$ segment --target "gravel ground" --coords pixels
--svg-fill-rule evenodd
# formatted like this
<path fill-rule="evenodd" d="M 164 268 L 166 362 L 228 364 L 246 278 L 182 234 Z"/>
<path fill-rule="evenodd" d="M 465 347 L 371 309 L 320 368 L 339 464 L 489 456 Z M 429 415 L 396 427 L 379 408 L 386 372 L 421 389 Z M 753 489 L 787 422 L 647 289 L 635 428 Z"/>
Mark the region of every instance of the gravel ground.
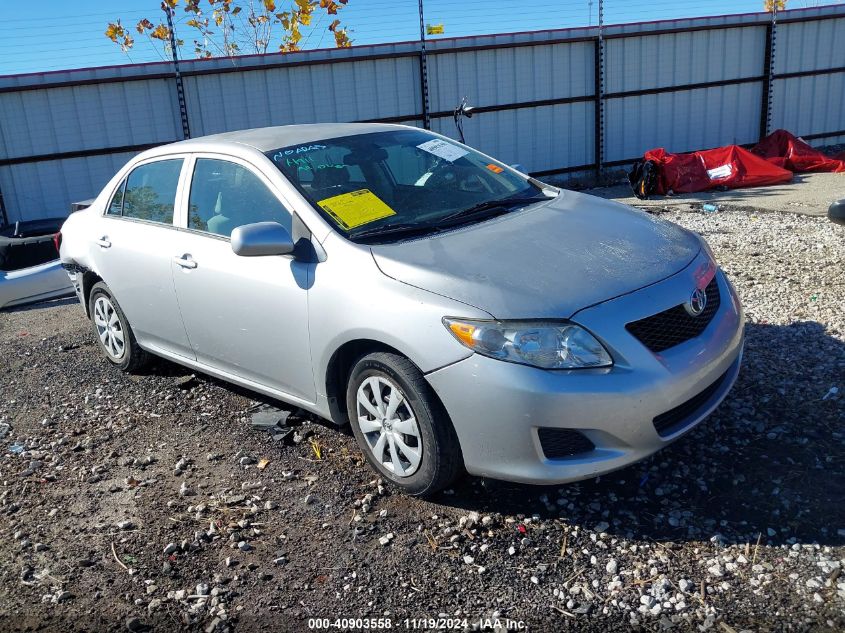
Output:
<path fill-rule="evenodd" d="M 390 617 L 394 629 L 406 629 L 404 618 L 452 617 L 457 628 L 484 628 L 521 621 L 531 630 L 815 631 L 845 629 L 845 353 L 845 231 L 819 218 L 725 210 L 717 214 L 672 210 L 662 216 L 705 234 L 741 294 L 747 314 L 745 363 L 737 384 L 723 405 L 697 429 L 649 460 L 600 479 L 545 489 L 469 478 L 431 501 L 410 499 L 383 486 L 366 467 L 350 433 L 299 414 L 298 443 L 277 442 L 248 423 L 257 396 L 162 361 L 138 376 L 118 374 L 102 357 L 78 305 L 68 301 L 0 315 L 0 630 L 62 631 L 307 630 L 309 617 Z"/>

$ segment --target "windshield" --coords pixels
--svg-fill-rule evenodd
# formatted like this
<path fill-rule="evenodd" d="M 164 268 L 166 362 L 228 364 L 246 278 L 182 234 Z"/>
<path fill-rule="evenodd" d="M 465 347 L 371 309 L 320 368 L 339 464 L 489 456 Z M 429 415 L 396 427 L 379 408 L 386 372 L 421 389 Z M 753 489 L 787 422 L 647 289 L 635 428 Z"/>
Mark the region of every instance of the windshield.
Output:
<path fill-rule="evenodd" d="M 502 213 L 526 204 L 534 197 L 543 198 L 541 189 L 528 180 L 474 151 L 421 130 L 407 129 L 341 137 L 281 148 L 265 153 L 273 162 L 325 218 L 343 234 L 351 239 L 433 231 L 460 223 L 479 221 L 493 212 Z"/>

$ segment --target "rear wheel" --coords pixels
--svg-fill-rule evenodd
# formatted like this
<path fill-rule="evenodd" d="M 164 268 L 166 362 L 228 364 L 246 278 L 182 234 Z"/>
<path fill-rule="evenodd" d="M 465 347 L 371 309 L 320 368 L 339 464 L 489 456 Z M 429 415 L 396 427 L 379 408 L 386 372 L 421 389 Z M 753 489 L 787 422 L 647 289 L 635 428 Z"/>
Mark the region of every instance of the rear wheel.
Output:
<path fill-rule="evenodd" d="M 462 468 L 462 459 L 458 440 L 448 416 L 417 367 L 404 357 L 389 353 L 374 353 L 359 359 L 350 373 L 347 389 L 347 409 L 354 434 L 369 463 L 383 476 L 412 495 L 428 495 L 438 491 L 452 483 Z"/>
<path fill-rule="evenodd" d="M 141 367 L 148 361 L 148 356 L 138 345 L 127 319 L 107 286 L 102 282 L 98 282 L 92 288 L 89 299 L 89 311 L 99 345 L 109 361 L 124 371 L 132 371 Z"/>

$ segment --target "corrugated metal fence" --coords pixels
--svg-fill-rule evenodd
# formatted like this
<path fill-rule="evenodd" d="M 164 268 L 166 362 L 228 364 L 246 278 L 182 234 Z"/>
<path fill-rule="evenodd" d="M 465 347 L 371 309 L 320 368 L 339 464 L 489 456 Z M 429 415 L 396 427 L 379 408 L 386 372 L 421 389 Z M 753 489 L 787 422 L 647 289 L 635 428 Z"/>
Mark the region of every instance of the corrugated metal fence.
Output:
<path fill-rule="evenodd" d="M 420 42 L 413 42 L 225 59 L 180 61 L 190 132 L 195 136 L 249 127 L 332 121 L 391 121 L 421 126 L 427 112 L 432 130 L 455 137 L 451 111 L 466 94 L 478 113 L 464 125 L 467 143 L 540 176 L 576 173 L 627 164 L 653 146 L 681 152 L 731 143 L 750 144 L 772 129 L 785 128 L 810 140 L 832 144 L 845 141 L 845 5 L 781 12 L 775 26 L 767 13 L 608 26 L 599 34 L 597 27 L 435 40 L 427 43 L 427 90 L 423 89 Z M 70 201 L 92 197 L 130 156 L 148 147 L 184 137 L 172 63 L 158 63 L 0 77 L 0 190 L 8 222 L 67 214 Z"/>

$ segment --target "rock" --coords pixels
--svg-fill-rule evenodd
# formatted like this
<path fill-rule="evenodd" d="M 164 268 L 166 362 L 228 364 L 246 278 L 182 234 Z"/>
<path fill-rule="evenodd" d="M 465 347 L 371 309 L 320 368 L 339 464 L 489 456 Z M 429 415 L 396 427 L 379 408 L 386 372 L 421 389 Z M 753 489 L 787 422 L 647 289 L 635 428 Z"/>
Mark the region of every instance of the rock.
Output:
<path fill-rule="evenodd" d="M 240 541 L 238 544 L 238 549 L 241 551 L 246 552 L 251 551 L 252 547 L 248 542 L 244 541 Z"/>
<path fill-rule="evenodd" d="M 466 555 L 462 557 L 465 564 L 470 565 L 474 563 L 474 559 L 471 555 Z"/>
<path fill-rule="evenodd" d="M 74 598 L 75 596 L 69 591 L 62 590 L 54 594 L 52 601 L 55 603 L 60 603 L 65 602 Z"/>
<path fill-rule="evenodd" d="M 604 533 L 609 527 L 609 523 L 603 521 L 599 523 L 593 528 L 593 532 L 600 533 Z"/>
<path fill-rule="evenodd" d="M 151 630 L 150 626 L 143 622 L 137 617 L 132 616 L 126 619 L 125 624 L 126 629 L 132 633 L 146 633 Z"/>
<path fill-rule="evenodd" d="M 195 591 L 195 595 L 202 596 L 208 596 L 210 592 L 209 584 L 205 583 L 200 583 L 196 585 Z"/>
<path fill-rule="evenodd" d="M 714 576 L 719 577 L 724 575 L 723 567 L 717 563 L 707 568 L 708 573 Z"/>
<path fill-rule="evenodd" d="M 165 547 L 163 553 L 167 556 L 176 553 L 179 549 L 179 545 L 174 542 L 171 542 Z"/>
<path fill-rule="evenodd" d="M 214 633 L 221 625 L 224 621 L 219 617 L 214 617 L 211 621 L 204 629 L 205 633 Z"/>
<path fill-rule="evenodd" d="M 611 559 L 606 566 L 606 572 L 611 575 L 615 575 L 617 573 L 618 565 L 616 559 Z"/>
<path fill-rule="evenodd" d="M 22 477 L 27 477 L 32 475 L 42 466 L 42 462 L 39 460 L 31 460 L 27 468 L 19 474 Z"/>
<path fill-rule="evenodd" d="M 125 520 L 117 523 L 116 526 L 121 530 L 130 530 L 134 528 L 134 523 L 130 520 Z"/>
<path fill-rule="evenodd" d="M 195 491 L 188 485 L 186 481 L 183 481 L 180 487 L 179 491 L 179 495 L 184 497 L 185 496 L 191 496 L 195 494 Z"/>
<path fill-rule="evenodd" d="M 248 466 L 256 463 L 256 461 L 253 457 L 249 456 L 242 456 L 238 461 L 238 463 L 242 466 Z"/>
<path fill-rule="evenodd" d="M 387 545 L 393 540 L 394 536 L 395 535 L 391 532 L 384 536 L 380 538 L 379 537 L 379 542 L 382 546 L 386 546 Z"/>
<path fill-rule="evenodd" d="M 694 589 L 694 584 L 690 581 L 686 579 L 681 579 L 678 584 L 679 587 L 682 592 L 688 592 Z"/>

